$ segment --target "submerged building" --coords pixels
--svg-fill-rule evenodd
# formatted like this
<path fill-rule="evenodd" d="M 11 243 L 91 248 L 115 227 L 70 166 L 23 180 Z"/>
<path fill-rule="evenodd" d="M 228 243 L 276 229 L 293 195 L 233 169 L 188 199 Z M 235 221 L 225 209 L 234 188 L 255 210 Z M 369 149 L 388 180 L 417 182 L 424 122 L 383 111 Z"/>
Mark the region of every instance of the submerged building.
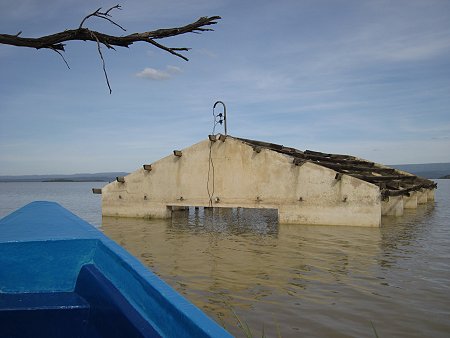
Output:
<path fill-rule="evenodd" d="M 382 215 L 402 216 L 405 208 L 417 208 L 417 204 L 423 204 L 434 200 L 434 190 L 438 186 L 434 182 L 408 173 L 349 155 L 328 154 L 306 150 L 302 151 L 281 145 L 218 134 L 182 150 L 174 150 L 173 154 L 150 164 L 144 164 L 142 168 L 105 186 L 98 192 L 102 194 L 102 215 L 107 216 L 150 218 L 170 218 L 173 210 L 189 207 L 250 208 L 271 208 L 277 210 L 279 223 L 367 226 L 381 226 Z"/>

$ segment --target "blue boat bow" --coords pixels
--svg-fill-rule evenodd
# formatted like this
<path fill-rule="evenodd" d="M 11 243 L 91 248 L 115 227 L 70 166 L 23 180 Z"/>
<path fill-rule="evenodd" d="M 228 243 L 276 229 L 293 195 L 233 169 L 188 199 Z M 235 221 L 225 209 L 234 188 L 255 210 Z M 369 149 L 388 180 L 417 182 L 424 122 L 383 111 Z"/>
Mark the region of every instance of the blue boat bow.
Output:
<path fill-rule="evenodd" d="M 31 203 L 0 220 L 0 337 L 7 337 L 205 337 L 232 337 L 229 333 L 144 266 L 134 257 L 94 227 L 54 202 L 39 201 Z"/>

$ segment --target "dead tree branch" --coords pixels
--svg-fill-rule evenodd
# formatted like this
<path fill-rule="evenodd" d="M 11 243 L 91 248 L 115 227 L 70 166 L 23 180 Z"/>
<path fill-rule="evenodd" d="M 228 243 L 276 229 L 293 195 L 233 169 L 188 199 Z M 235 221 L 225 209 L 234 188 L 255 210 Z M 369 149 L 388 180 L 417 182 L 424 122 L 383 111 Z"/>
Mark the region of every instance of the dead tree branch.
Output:
<path fill-rule="evenodd" d="M 61 52 L 65 52 L 65 43 L 71 41 L 92 41 L 96 43 L 98 48 L 99 54 L 102 60 L 104 72 L 109 89 L 111 90 L 106 72 L 104 59 L 100 47 L 101 43 L 109 49 L 115 49 L 114 46 L 124 47 L 128 47 L 137 42 L 142 42 L 150 44 L 171 54 L 188 61 L 187 57 L 179 52 L 189 51 L 189 48 L 183 47 L 169 47 L 155 41 L 166 38 L 180 35 L 188 33 L 199 33 L 207 31 L 213 31 L 213 29 L 206 27 L 216 24 L 221 18 L 220 16 L 202 17 L 192 23 L 179 27 L 160 29 L 139 33 L 133 33 L 128 35 L 120 36 L 111 35 L 91 30 L 83 27 L 86 21 L 92 17 L 97 17 L 108 21 L 122 30 L 127 31 L 122 27 L 111 19 L 110 12 L 115 9 L 121 10 L 121 5 L 115 5 L 102 13 L 100 8 L 83 18 L 78 28 L 67 30 L 53 34 L 35 38 L 20 37 L 21 32 L 14 35 L 4 34 L 0 34 L 0 44 L 2 44 L 40 49 L 49 49 L 58 53 L 63 59 L 67 66 L 68 65 Z"/>
<path fill-rule="evenodd" d="M 100 58 L 101 58 L 102 62 L 102 66 L 104 73 L 106 82 L 109 89 L 110 94 L 112 93 L 112 89 L 110 85 L 108 76 L 107 74 L 105 61 L 102 53 L 101 48 L 100 42 L 93 32 L 92 33 L 93 37 L 95 38 L 97 42 L 97 46 Z"/>
<path fill-rule="evenodd" d="M 94 12 L 88 15 L 83 19 L 78 28 L 79 29 L 81 29 L 84 22 L 89 18 L 95 16 L 106 20 L 120 28 L 121 30 L 126 31 L 123 27 L 115 22 L 111 19 L 110 20 L 111 15 L 108 13 L 114 9 L 116 9 L 121 10 L 122 8 L 119 4 L 110 8 L 105 12 L 100 12 L 101 8 L 99 8 Z"/>
<path fill-rule="evenodd" d="M 96 39 L 92 36 L 91 32 L 93 32 L 100 42 L 109 48 L 113 46 L 128 47 L 136 42 L 144 42 L 153 44 L 154 40 L 185 34 L 191 32 L 213 31 L 211 29 L 203 27 L 206 26 L 216 24 L 220 17 L 216 16 L 212 17 L 202 17 L 193 23 L 180 27 L 161 29 L 140 33 L 135 33 L 123 36 L 114 36 L 95 31 L 92 31 L 86 28 L 80 28 L 68 30 L 45 36 L 36 38 L 25 38 L 18 35 L 0 34 L 0 44 L 4 44 L 16 46 L 40 49 L 44 48 L 65 51 L 63 42 L 74 41 L 91 41 L 96 42 Z M 188 48 L 172 48 L 164 46 L 166 48 L 157 47 L 166 50 L 188 50 Z M 179 56 L 185 59 L 185 57 Z"/>

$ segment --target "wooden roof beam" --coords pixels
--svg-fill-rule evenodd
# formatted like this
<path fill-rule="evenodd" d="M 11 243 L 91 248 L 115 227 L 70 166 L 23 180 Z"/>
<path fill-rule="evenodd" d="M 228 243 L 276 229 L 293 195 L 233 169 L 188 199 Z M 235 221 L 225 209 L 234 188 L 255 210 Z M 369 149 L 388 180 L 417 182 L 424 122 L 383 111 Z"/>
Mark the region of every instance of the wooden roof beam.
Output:
<path fill-rule="evenodd" d="M 407 175 L 401 176 L 374 176 L 364 175 L 354 174 L 353 176 L 360 179 L 371 182 L 381 182 L 386 181 L 405 180 L 413 180 L 417 179 L 417 176 L 405 176 Z"/>
<path fill-rule="evenodd" d="M 353 160 L 356 158 L 354 157 L 349 155 L 337 154 L 324 153 L 316 151 L 309 150 L 305 150 L 304 153 L 307 155 L 313 155 L 323 157 L 325 157 L 337 159 L 346 159 Z"/>
<path fill-rule="evenodd" d="M 365 172 L 372 173 L 370 172 L 387 173 L 392 174 L 396 171 L 393 169 L 382 168 L 366 166 L 362 166 L 338 163 L 328 162 L 318 162 L 312 161 L 312 163 L 315 163 L 320 165 L 325 166 L 331 169 L 338 170 L 347 170 L 351 172 L 353 171 L 358 172 Z"/>
<path fill-rule="evenodd" d="M 361 160 L 341 159 L 333 158 L 325 158 L 320 156 L 308 154 L 296 153 L 297 154 L 293 154 L 293 156 L 312 160 L 319 161 L 334 163 L 348 164 L 351 165 L 351 164 L 356 165 L 363 165 L 369 167 L 374 167 L 374 162 L 365 161 Z"/>

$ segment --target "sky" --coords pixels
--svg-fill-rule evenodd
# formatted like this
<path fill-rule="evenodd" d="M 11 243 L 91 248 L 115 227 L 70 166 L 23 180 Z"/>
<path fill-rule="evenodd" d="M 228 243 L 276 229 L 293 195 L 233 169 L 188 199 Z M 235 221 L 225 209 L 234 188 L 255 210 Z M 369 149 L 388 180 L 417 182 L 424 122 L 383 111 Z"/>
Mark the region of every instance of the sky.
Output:
<path fill-rule="evenodd" d="M 271 142 L 301 149 L 353 155 L 384 164 L 427 163 L 450 162 L 450 0 L 279 0 L 275 1 L 245 0 L 136 0 L 121 2 L 123 10 L 112 12 L 114 20 L 128 30 L 124 33 L 107 22 L 94 18 L 87 21 L 85 27 L 115 35 L 186 25 L 202 16 L 222 16 L 212 32 L 185 35 L 158 41 L 172 47 L 190 47 L 187 62 L 142 42 L 114 51 L 102 49 L 112 90 L 109 94 L 96 44 L 91 42 L 68 42 L 64 56 L 70 67 L 53 51 L 0 45 L 0 175 L 62 174 L 122 171 L 130 172 L 170 154 L 175 149 L 182 149 L 207 138 L 213 127 L 212 107 L 219 99 L 226 103 L 228 133 L 234 136 Z M 107 1 L 53 0 L 1 0 L 0 5 L 0 33 L 15 34 L 22 30 L 21 37 L 36 37 L 78 27 L 83 17 L 100 7 L 108 8 L 116 4 Z"/>

